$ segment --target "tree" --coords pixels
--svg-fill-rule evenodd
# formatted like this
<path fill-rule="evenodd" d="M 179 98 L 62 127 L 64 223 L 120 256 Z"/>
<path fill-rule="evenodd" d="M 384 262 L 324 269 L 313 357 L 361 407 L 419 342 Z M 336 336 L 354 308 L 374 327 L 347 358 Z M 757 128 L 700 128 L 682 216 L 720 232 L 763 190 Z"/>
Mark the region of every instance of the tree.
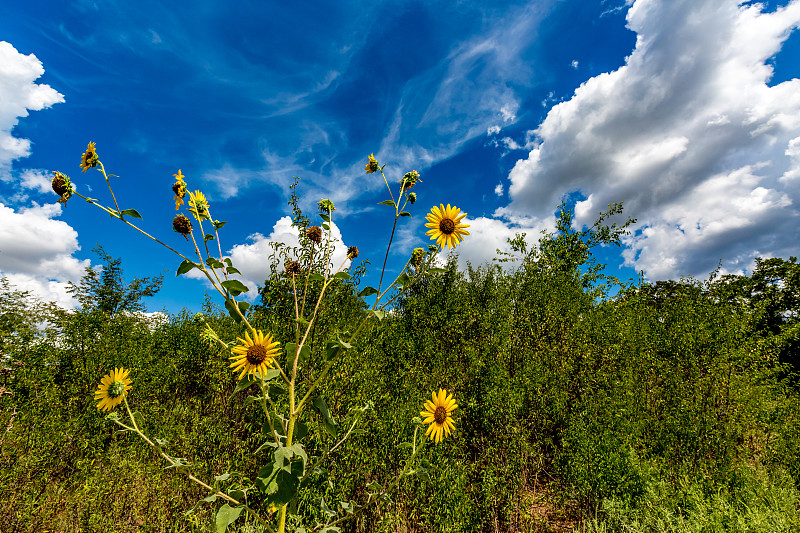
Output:
<path fill-rule="evenodd" d="M 68 292 L 74 295 L 84 311 L 96 310 L 112 316 L 122 311 L 132 312 L 143 311 L 145 307 L 141 300 L 145 297 L 153 296 L 160 290 L 163 280 L 163 274 L 157 277 L 135 278 L 129 285 L 125 283 L 122 274 L 121 259 L 112 257 L 105 252 L 102 246 L 98 245 L 93 249 L 103 264 L 101 271 L 87 266 L 79 284 L 69 283 Z"/>

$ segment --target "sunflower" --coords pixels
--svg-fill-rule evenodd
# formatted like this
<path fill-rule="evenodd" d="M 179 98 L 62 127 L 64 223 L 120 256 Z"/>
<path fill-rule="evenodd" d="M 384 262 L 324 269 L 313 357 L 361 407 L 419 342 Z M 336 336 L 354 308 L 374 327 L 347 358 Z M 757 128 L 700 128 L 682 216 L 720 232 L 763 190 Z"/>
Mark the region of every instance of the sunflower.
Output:
<path fill-rule="evenodd" d="M 237 338 L 241 344 L 234 347 L 232 351 L 234 355 L 229 358 L 233 361 L 230 366 L 235 372 L 241 370 L 239 377 L 241 379 L 247 374 L 252 375 L 256 373 L 260 374 L 262 377 L 266 375 L 266 369 L 273 367 L 273 361 L 278 352 L 280 343 L 274 340 L 273 336 L 268 333 L 265 336 L 260 330 L 256 330 L 253 338 L 250 337 L 249 332 L 245 334 L 245 339 Z"/>
<path fill-rule="evenodd" d="M 466 224 L 461 224 L 461 220 L 466 216 L 466 213 L 461 213 L 459 208 L 450 206 L 449 203 L 446 208 L 442 203 L 439 207 L 434 206 L 431 211 L 426 217 L 428 222 L 425 226 L 431 229 L 425 234 L 431 236 L 431 240 L 436 239 L 437 244 L 441 247 L 447 246 L 450 248 L 455 248 L 463 238 L 463 235 L 471 235 L 464 228 L 471 227 Z"/>
<path fill-rule="evenodd" d="M 374 154 L 370 154 L 367 165 L 365 166 L 365 170 L 367 174 L 376 172 L 380 168 L 378 163 L 374 156 Z"/>
<path fill-rule="evenodd" d="M 131 380 L 127 377 L 131 369 L 117 368 L 102 378 L 94 397 L 98 402 L 97 406 L 98 410 L 110 411 L 122 402 L 125 396 L 131 388 Z"/>
<path fill-rule="evenodd" d="M 96 167 L 99 159 L 96 153 L 95 146 L 95 142 L 89 142 L 87 148 L 86 152 L 82 155 L 82 159 L 80 165 L 80 167 L 84 173 L 87 169 Z"/>
<path fill-rule="evenodd" d="M 173 174 L 176 180 L 172 187 L 172 189 L 175 194 L 174 198 L 176 209 L 177 211 L 180 206 L 184 204 L 184 198 L 187 192 L 186 188 L 186 184 L 183 178 L 185 177 L 179 168 L 178 174 Z"/>
<path fill-rule="evenodd" d="M 452 412 L 458 407 L 452 396 L 443 389 L 440 389 L 438 393 L 432 392 L 432 399 L 425 402 L 425 411 L 420 412 L 423 419 L 423 423 L 430 424 L 426 432 L 428 436 L 437 443 L 442 441 L 443 436 L 448 436 L 454 427 Z"/>
<path fill-rule="evenodd" d="M 190 198 L 188 210 L 193 214 L 198 221 L 200 221 L 205 218 L 210 220 L 209 207 L 209 203 L 203 193 L 197 190 L 194 193 L 190 192 L 188 193 Z"/>

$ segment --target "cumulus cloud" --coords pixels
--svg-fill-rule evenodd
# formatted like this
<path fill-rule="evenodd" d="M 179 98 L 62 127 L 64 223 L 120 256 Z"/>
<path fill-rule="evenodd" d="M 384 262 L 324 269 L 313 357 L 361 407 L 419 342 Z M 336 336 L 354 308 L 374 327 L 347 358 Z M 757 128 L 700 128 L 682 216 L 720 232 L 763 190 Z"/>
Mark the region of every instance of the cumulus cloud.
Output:
<path fill-rule="evenodd" d="M 493 263 L 493 259 L 498 256 L 497 251 L 506 252 L 511 251 L 507 240 L 514 238 L 517 233 L 525 233 L 526 243 L 535 243 L 543 230 L 553 228 L 552 217 L 548 219 L 538 220 L 527 217 L 513 217 L 509 219 L 501 220 L 496 218 L 480 217 L 473 219 L 467 217 L 462 221 L 471 226 L 466 230 L 471 233 L 459 245 L 457 249 L 459 268 L 465 268 L 468 262 L 475 267 Z"/>
<path fill-rule="evenodd" d="M 61 213 L 61 204 L 36 205 L 17 211 L 0 203 L 0 275 L 7 277 L 19 290 L 29 290 L 46 301 L 53 301 L 62 306 L 69 308 L 74 307 L 75 303 L 66 291 L 67 281 L 77 281 L 83 276 L 85 268 L 91 263 L 87 260 L 80 261 L 71 255 L 79 249 L 76 231 L 65 222 L 52 219 Z"/>
<path fill-rule="evenodd" d="M 587 199 L 576 206 L 576 224 L 590 224 L 607 204 L 624 200 L 625 214 L 639 219 L 624 256 L 627 263 L 653 279 L 691 275 L 704 276 L 722 260 L 724 268 L 737 269 L 748 265 L 754 255 L 785 256 L 797 251 L 800 184 L 800 80 L 796 79 L 769 86 L 772 70 L 769 62 L 800 22 L 800 0 L 767 13 L 761 4 L 740 5 L 737 0 L 636 0 L 627 12 L 627 26 L 637 34 L 636 47 L 619 70 L 594 77 L 582 84 L 570 99 L 555 105 L 535 131 L 534 144 L 527 157 L 518 161 L 510 173 L 510 204 L 495 215 L 526 214 L 543 219 L 566 193 L 580 191 Z"/>
<path fill-rule="evenodd" d="M 251 290 L 243 296 L 252 301 L 257 295 L 257 286 L 262 285 L 269 275 L 270 260 L 274 252 L 273 243 L 282 243 L 289 247 L 299 247 L 299 236 L 298 229 L 292 226 L 291 216 L 284 216 L 275 223 L 269 236 L 256 233 L 249 236 L 246 243 L 233 246 L 227 253 L 233 264 L 242 274 L 239 279 Z M 349 267 L 350 262 L 347 258 L 347 246 L 343 241 L 341 232 L 335 223 L 332 223 L 330 235 L 334 241 L 331 256 L 331 263 L 335 269 L 344 262 L 344 268 Z M 199 278 L 197 271 L 192 271 L 192 277 Z M 283 267 L 282 260 L 279 265 L 280 272 Z M 328 232 L 324 232 L 324 239 L 328 237 Z"/>
<path fill-rule="evenodd" d="M 0 41 L 0 180 L 11 181 L 11 162 L 30 155 L 30 140 L 12 136 L 12 129 L 17 125 L 19 117 L 27 117 L 30 110 L 41 110 L 63 101 L 65 97 L 48 85 L 33 83 L 45 73 L 42 64 L 33 54 L 25 55 L 20 53 L 8 42 Z"/>

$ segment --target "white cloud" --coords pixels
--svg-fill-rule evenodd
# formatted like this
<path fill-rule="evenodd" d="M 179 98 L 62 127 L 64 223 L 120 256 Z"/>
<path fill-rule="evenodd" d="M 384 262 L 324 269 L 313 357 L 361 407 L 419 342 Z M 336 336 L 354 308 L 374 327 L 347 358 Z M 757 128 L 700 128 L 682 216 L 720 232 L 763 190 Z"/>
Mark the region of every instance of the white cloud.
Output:
<path fill-rule="evenodd" d="M 570 65 L 572 68 L 577 70 L 579 66 L 579 61 L 575 60 L 573 60 L 570 64 Z"/>
<path fill-rule="evenodd" d="M 475 267 L 492 263 L 493 258 L 497 257 L 497 249 L 507 252 L 511 250 L 506 240 L 514 238 L 517 233 L 526 233 L 526 241 L 529 245 L 537 241 L 542 230 L 552 228 L 552 216 L 549 222 L 522 217 L 516 217 L 504 220 L 494 218 L 480 217 L 473 219 L 467 217 L 462 221 L 471 226 L 466 230 L 471 233 L 457 247 L 459 267 L 465 268 L 468 261 Z"/>
<path fill-rule="evenodd" d="M 498 133 L 501 131 L 501 127 L 498 125 L 491 125 L 487 130 L 487 136 L 490 136 Z"/>
<path fill-rule="evenodd" d="M 276 222 L 268 238 L 259 233 L 248 236 L 246 244 L 236 245 L 227 252 L 232 263 L 242 274 L 241 281 L 251 289 L 245 296 L 252 301 L 257 295 L 257 285 L 263 285 L 269 274 L 269 262 L 274 250 L 270 244 L 279 242 L 291 247 L 299 247 L 299 236 L 297 228 L 291 225 L 291 217 L 285 216 Z M 346 259 L 347 253 L 347 247 L 342 240 L 341 232 L 334 222 L 331 226 L 331 235 L 335 242 L 332 249 L 331 258 L 332 269 L 336 269 L 344 262 L 344 268 L 349 267 L 350 261 Z M 279 273 L 283 269 L 283 262 L 279 266 Z M 324 232 L 326 239 L 329 232 Z"/>
<path fill-rule="evenodd" d="M 30 155 L 30 141 L 12 136 L 12 130 L 17 124 L 19 118 L 28 116 L 28 111 L 45 109 L 56 103 L 63 102 L 65 97 L 47 85 L 33 83 L 45 73 L 42 64 L 33 54 L 27 55 L 21 54 L 8 42 L 0 41 L 0 181 L 11 181 L 11 161 Z"/>
<path fill-rule="evenodd" d="M 779 256 L 796 255 L 800 232 L 797 222 L 800 209 L 800 80 L 794 79 L 768 87 L 773 68 L 766 62 L 778 52 L 789 35 L 800 23 L 800 0 L 795 0 L 771 13 L 761 12 L 762 4 L 739 5 L 738 0 L 636 0 L 627 12 L 627 26 L 638 34 L 635 49 L 618 70 L 591 78 L 577 88 L 571 99 L 555 105 L 535 131 L 536 138 L 528 157 L 517 162 L 510 174 L 510 205 L 497 211 L 497 215 L 524 214 L 544 218 L 567 192 L 581 191 L 588 199 L 576 205 L 576 225 L 591 224 L 599 211 L 612 202 L 625 201 L 625 215 L 638 218 L 637 233 L 627 241 L 626 262 L 652 279 L 689 275 L 706 276 L 722 259 L 724 268 L 738 270 L 757 254 Z"/>
<path fill-rule="evenodd" d="M 66 291 L 67 281 L 77 282 L 84 275 L 84 268 L 90 264 L 89 260 L 80 261 L 71 255 L 80 248 L 77 239 L 77 232 L 65 222 L 52 219 L 61 213 L 61 204 L 38 205 L 17 211 L 0 203 L 0 272 L 21 290 L 30 290 L 45 301 L 53 301 L 64 307 L 74 307 L 75 303 Z"/>
<path fill-rule="evenodd" d="M 504 191 L 504 187 L 502 183 L 498 183 L 495 188 L 494 190 L 495 196 L 496 194 L 499 198 L 503 195 Z"/>

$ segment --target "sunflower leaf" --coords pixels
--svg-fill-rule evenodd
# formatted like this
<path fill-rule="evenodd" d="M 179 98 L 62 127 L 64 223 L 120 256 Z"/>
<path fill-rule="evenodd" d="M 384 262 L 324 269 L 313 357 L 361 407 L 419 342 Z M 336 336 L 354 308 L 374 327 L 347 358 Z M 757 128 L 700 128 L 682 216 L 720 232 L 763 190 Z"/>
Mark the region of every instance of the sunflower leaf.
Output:
<path fill-rule="evenodd" d="M 215 221 L 217 220 L 213 221 L 212 222 L 213 227 L 217 230 L 221 229 L 227 222 L 228 221 Z"/>
<path fill-rule="evenodd" d="M 223 268 L 225 267 L 224 263 L 213 257 L 209 257 L 206 261 L 206 263 L 209 267 L 217 269 L 218 268 Z"/>
<path fill-rule="evenodd" d="M 235 280 L 221 281 L 221 285 L 234 297 L 242 293 L 248 292 L 249 290 L 241 281 Z"/>
<path fill-rule="evenodd" d="M 379 321 L 382 321 L 385 316 L 385 311 L 379 310 L 369 310 L 369 312 L 373 314 Z"/>
<path fill-rule="evenodd" d="M 391 200 L 386 200 L 382 202 L 376 205 L 389 205 L 393 206 L 396 204 Z"/>
<path fill-rule="evenodd" d="M 323 513 L 329 517 L 331 517 L 336 516 L 337 512 L 329 508 L 324 499 L 324 497 L 319 497 L 318 500 L 319 507 L 322 511 Z"/>
<path fill-rule="evenodd" d="M 248 388 L 252 385 L 256 383 L 256 381 L 252 379 L 250 374 L 246 374 L 237 384 L 232 394 L 235 394 L 244 390 Z"/>
<path fill-rule="evenodd" d="M 399 213 L 399 216 L 404 217 L 411 217 L 411 214 L 408 212 L 404 211 Z"/>
<path fill-rule="evenodd" d="M 322 224 L 321 225 L 322 229 L 326 230 L 324 231 L 329 231 L 330 229 L 330 227 L 328 223 L 324 223 Z"/>
<path fill-rule="evenodd" d="M 238 518 L 243 508 L 241 507 L 231 507 L 226 503 L 218 510 L 215 521 L 216 523 L 216 529 L 217 533 L 225 533 L 230 525 Z"/>
<path fill-rule="evenodd" d="M 133 217 L 133 218 L 142 219 L 142 217 L 138 212 L 137 210 L 133 209 L 126 209 L 121 211 L 121 215 L 123 216 L 127 215 Z"/>
<path fill-rule="evenodd" d="M 399 286 L 403 286 L 409 283 L 411 279 L 405 271 L 404 273 L 399 276 L 397 280 L 397 283 Z"/>
<path fill-rule="evenodd" d="M 360 297 L 368 297 L 375 294 L 378 294 L 378 290 L 373 287 L 369 286 L 367 286 L 358 293 L 359 298 Z"/>
<path fill-rule="evenodd" d="M 229 266 L 225 269 L 227 274 L 241 274 L 241 272 L 239 270 L 232 266 Z"/>
<path fill-rule="evenodd" d="M 225 300 L 225 307 L 228 311 L 230 315 L 237 323 L 241 322 L 242 318 L 236 311 L 234 304 L 229 300 Z M 242 315 L 246 314 L 247 309 L 250 307 L 250 304 L 246 302 L 238 302 L 238 308 Z"/>
<path fill-rule="evenodd" d="M 326 402 L 324 396 L 319 396 L 313 400 L 313 406 L 316 412 L 322 417 L 325 428 L 334 438 L 338 432 L 338 425 L 333 418 L 329 410 Z"/>
<path fill-rule="evenodd" d="M 319 215 L 322 220 L 329 223 L 330 221 L 330 217 L 328 214 L 324 213 L 320 213 L 320 215 Z"/>
<path fill-rule="evenodd" d="M 207 242 L 215 239 L 215 236 L 211 234 L 205 234 L 204 237 L 204 242 Z"/>
<path fill-rule="evenodd" d="M 346 272 L 337 272 L 333 277 L 337 279 L 342 279 L 346 280 L 351 278 L 350 274 Z"/>
<path fill-rule="evenodd" d="M 185 274 L 193 268 L 201 268 L 198 264 L 186 259 L 179 266 L 177 270 L 176 277 L 180 275 Z"/>
<path fill-rule="evenodd" d="M 313 273 L 309 275 L 309 281 L 320 281 L 324 280 L 324 278 L 321 274 L 317 273 Z"/>

